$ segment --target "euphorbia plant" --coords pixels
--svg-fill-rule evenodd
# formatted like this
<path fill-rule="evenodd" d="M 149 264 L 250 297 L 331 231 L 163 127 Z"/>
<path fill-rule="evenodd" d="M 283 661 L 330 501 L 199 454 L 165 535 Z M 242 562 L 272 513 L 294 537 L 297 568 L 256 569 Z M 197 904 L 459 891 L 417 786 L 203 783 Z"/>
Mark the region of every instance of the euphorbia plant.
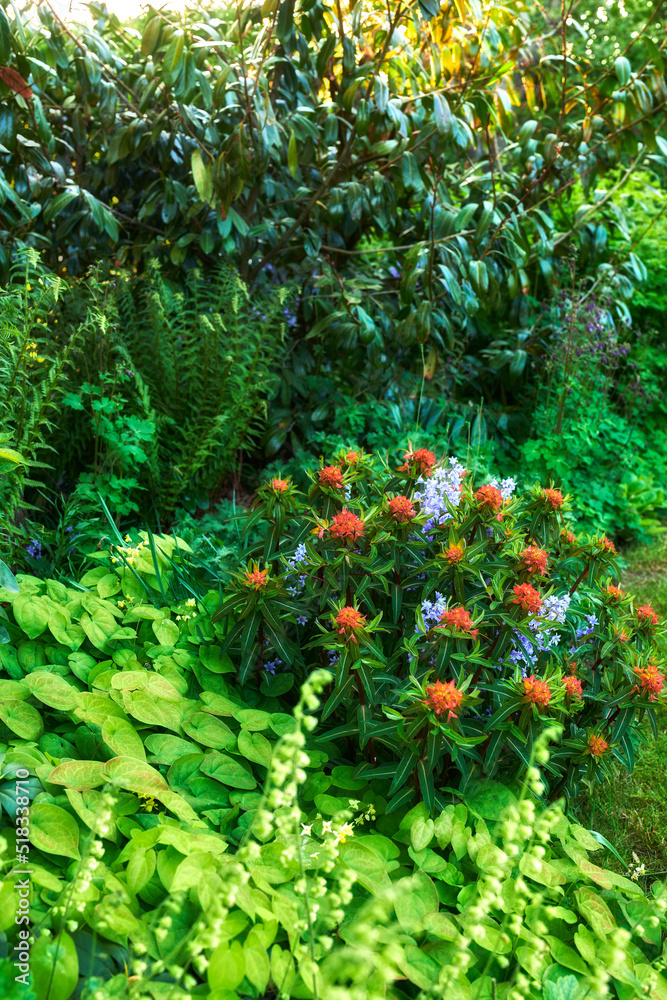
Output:
<path fill-rule="evenodd" d="M 535 487 L 518 497 L 514 481 L 475 483 L 455 458 L 443 463 L 425 449 L 407 449 L 401 461 L 389 462 L 356 452 L 341 453 L 312 474 L 309 495 L 300 494 L 287 480 L 272 481 L 259 491 L 257 506 L 245 516 L 248 527 L 266 524 L 266 537 L 253 562 L 238 576 L 215 613 L 214 621 L 233 615 L 236 622 L 224 639 L 224 648 L 238 657 L 240 680 L 270 696 L 286 689 L 281 673 L 303 674 L 318 665 L 330 672 L 331 686 L 322 711 L 322 736 L 362 773 L 388 783 L 389 811 L 421 796 L 430 807 L 443 804 L 442 789 L 462 788 L 479 775 L 515 777 L 528 765 L 532 745 L 543 728 L 558 720 L 564 727 L 563 739 L 548 763 L 552 794 L 574 791 L 582 778 L 601 779 L 612 756 L 633 767 L 632 734 L 645 713 L 654 722 L 652 703 L 661 696 L 664 678 L 655 639 L 660 627 L 652 607 L 638 606 L 616 586 L 615 548 L 608 538 L 579 539 L 571 527 L 568 499 L 553 485 Z"/>

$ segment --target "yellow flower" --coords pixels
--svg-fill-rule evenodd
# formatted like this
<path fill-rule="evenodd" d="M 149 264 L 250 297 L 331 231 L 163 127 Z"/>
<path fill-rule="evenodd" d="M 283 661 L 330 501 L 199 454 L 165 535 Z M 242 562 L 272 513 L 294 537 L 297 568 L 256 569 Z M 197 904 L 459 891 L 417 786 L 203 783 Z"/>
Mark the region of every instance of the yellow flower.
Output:
<path fill-rule="evenodd" d="M 119 203 L 119 199 L 115 196 L 114 195 L 111 199 L 111 204 L 114 205 L 118 204 Z"/>
<path fill-rule="evenodd" d="M 345 843 L 347 838 L 354 836 L 354 828 L 352 824 L 348 822 L 343 824 L 335 836 L 336 843 Z"/>

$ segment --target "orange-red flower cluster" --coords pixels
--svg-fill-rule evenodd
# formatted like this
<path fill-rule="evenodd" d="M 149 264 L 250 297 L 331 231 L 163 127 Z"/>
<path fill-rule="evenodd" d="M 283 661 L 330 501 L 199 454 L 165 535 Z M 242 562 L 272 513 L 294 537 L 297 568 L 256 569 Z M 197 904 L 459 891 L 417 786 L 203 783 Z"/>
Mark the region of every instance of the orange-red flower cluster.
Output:
<path fill-rule="evenodd" d="M 456 565 L 462 561 L 464 557 L 464 548 L 461 542 L 452 544 L 447 548 L 443 554 L 444 558 L 452 565 Z"/>
<path fill-rule="evenodd" d="M 473 622 L 469 613 L 463 606 L 458 606 L 450 609 L 446 609 L 440 616 L 440 620 L 444 623 L 437 628 L 450 628 L 467 633 L 473 637 L 477 637 L 479 630 L 473 627 Z"/>
<path fill-rule="evenodd" d="M 536 546 L 532 545 L 524 549 L 520 555 L 520 559 L 523 564 L 525 569 L 531 574 L 537 574 L 543 576 L 547 574 L 547 562 L 548 556 L 545 551 Z"/>
<path fill-rule="evenodd" d="M 432 475 L 433 469 L 436 463 L 436 457 L 434 453 L 422 448 L 409 453 L 409 451 L 404 454 L 404 465 L 399 467 L 399 471 L 409 471 L 410 465 L 415 465 L 418 473 L 423 476 L 429 477 Z"/>
<path fill-rule="evenodd" d="M 615 585 L 611 584 L 604 588 L 603 589 L 603 594 L 610 603 L 617 603 L 621 601 L 623 597 L 623 593 L 622 589 Z"/>
<path fill-rule="evenodd" d="M 262 570 L 256 569 L 251 572 L 246 571 L 243 583 L 244 585 L 253 587 L 257 591 L 267 583 L 268 570 Z"/>
<path fill-rule="evenodd" d="M 551 691 L 547 682 L 539 679 L 534 674 L 524 678 L 524 694 L 525 700 L 542 708 L 546 708 L 549 704 L 551 697 Z"/>
<path fill-rule="evenodd" d="M 520 606 L 524 611 L 536 614 L 540 611 L 542 604 L 542 599 L 540 593 L 530 584 L 524 583 L 519 585 L 514 585 L 513 590 L 516 596 L 511 602 Z"/>
<path fill-rule="evenodd" d="M 634 671 L 641 683 L 641 689 L 645 692 L 649 694 L 649 700 L 654 701 L 662 690 L 665 682 L 665 676 L 658 671 L 656 664 L 649 663 L 646 667 L 635 667 Z"/>
<path fill-rule="evenodd" d="M 318 477 L 320 485 L 329 487 L 335 489 L 343 489 L 344 485 L 342 471 L 335 466 L 328 466 L 318 471 Z"/>
<path fill-rule="evenodd" d="M 480 507 L 489 509 L 495 512 L 499 510 L 503 504 L 503 499 L 501 491 L 496 487 L 489 485 L 484 485 L 477 490 L 474 495 Z"/>
<path fill-rule="evenodd" d="M 357 609 L 351 606 L 347 606 L 339 610 L 335 618 L 335 623 L 339 626 L 338 630 L 339 634 L 345 634 L 349 635 L 355 632 L 358 628 L 362 627 L 366 620 L 366 616 L 362 615 Z"/>
<path fill-rule="evenodd" d="M 345 455 L 340 458 L 341 465 L 353 466 L 357 464 L 360 458 L 359 452 L 353 450 L 349 450 Z"/>
<path fill-rule="evenodd" d="M 413 519 L 416 513 L 412 501 L 405 496 L 401 495 L 390 500 L 388 505 L 390 514 L 396 521 L 403 522 L 407 522 Z"/>
<path fill-rule="evenodd" d="M 613 543 L 610 539 L 604 536 L 595 540 L 603 552 L 613 555 L 617 554 L 617 551 Z"/>
<path fill-rule="evenodd" d="M 460 708 L 463 697 L 463 692 L 456 688 L 454 680 L 447 683 L 436 681 L 433 685 L 427 686 L 426 691 L 427 697 L 424 702 L 426 706 L 433 709 L 436 715 L 440 716 L 447 713 L 447 723 L 453 718 L 457 718 L 456 712 Z"/>
<path fill-rule="evenodd" d="M 271 482 L 271 486 L 273 490 L 279 493 L 283 493 L 287 491 L 289 487 L 288 482 L 282 479 L 275 478 Z"/>
<path fill-rule="evenodd" d="M 591 756 L 598 758 L 603 756 L 609 749 L 609 744 L 603 737 L 593 734 L 589 737 L 588 746 Z"/>
<path fill-rule="evenodd" d="M 580 679 L 572 675 L 567 675 L 562 678 L 562 683 L 566 690 L 566 696 L 571 699 L 582 699 L 582 683 Z"/>
<path fill-rule="evenodd" d="M 567 529 L 561 529 L 560 535 L 563 540 L 566 544 L 573 545 L 576 543 L 576 536 L 571 530 Z"/>
<path fill-rule="evenodd" d="M 356 540 L 363 533 L 364 525 L 364 521 L 345 507 L 339 514 L 335 515 L 329 528 L 330 534 L 343 540 Z"/>
<path fill-rule="evenodd" d="M 659 622 L 658 616 L 650 604 L 645 604 L 647 605 L 638 606 L 636 610 L 636 614 L 639 625 L 646 625 L 652 627 L 657 626 Z"/>
<path fill-rule="evenodd" d="M 543 488 L 541 495 L 542 497 L 553 510 L 558 510 L 563 506 L 564 500 L 563 494 L 560 490 L 552 488 Z"/>

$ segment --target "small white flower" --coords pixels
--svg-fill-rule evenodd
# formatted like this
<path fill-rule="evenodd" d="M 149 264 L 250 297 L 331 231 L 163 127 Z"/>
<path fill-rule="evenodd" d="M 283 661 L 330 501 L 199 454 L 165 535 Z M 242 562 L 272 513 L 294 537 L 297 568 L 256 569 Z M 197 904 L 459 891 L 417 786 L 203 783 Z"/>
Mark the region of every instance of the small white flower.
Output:
<path fill-rule="evenodd" d="M 311 835 L 312 829 L 312 825 L 310 825 L 302 824 L 302 835 L 306 837 L 312 836 Z"/>
<path fill-rule="evenodd" d="M 322 831 L 324 833 L 331 833 L 332 831 L 332 822 L 330 821 L 325 821 L 323 822 Z"/>

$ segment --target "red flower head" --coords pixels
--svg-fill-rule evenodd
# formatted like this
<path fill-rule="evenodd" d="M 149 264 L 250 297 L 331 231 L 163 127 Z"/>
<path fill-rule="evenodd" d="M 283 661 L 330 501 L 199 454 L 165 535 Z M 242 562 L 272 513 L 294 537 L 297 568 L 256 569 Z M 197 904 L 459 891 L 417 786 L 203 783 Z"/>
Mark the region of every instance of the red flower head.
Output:
<path fill-rule="evenodd" d="M 524 678 L 524 697 L 527 702 L 532 703 L 542 708 L 546 708 L 549 704 L 551 697 L 551 691 L 547 682 L 542 680 L 537 679 L 535 674 Z"/>
<path fill-rule="evenodd" d="M 562 683 L 566 690 L 566 695 L 568 699 L 582 699 L 582 682 L 576 677 L 572 675 L 567 675 L 562 678 Z"/>
<path fill-rule="evenodd" d="M 410 465 L 416 465 L 417 471 L 420 475 L 428 477 L 432 475 L 433 469 L 436 463 L 436 457 L 434 453 L 422 448 L 411 452 L 407 451 L 404 455 L 404 465 L 400 466 L 398 471 L 409 471 Z"/>
<path fill-rule="evenodd" d="M 360 456 L 358 452 L 353 450 L 349 450 L 345 455 L 340 458 L 341 465 L 345 465 L 352 466 L 356 465 L 360 461 Z"/>
<path fill-rule="evenodd" d="M 343 476 L 341 470 L 334 466 L 328 466 L 319 470 L 318 477 L 320 485 L 329 487 L 335 489 L 344 489 Z"/>
<path fill-rule="evenodd" d="M 658 617 L 654 610 L 650 604 L 649 604 L 636 607 L 636 615 L 639 626 L 654 627 L 658 625 L 659 621 Z"/>
<path fill-rule="evenodd" d="M 542 497 L 550 508 L 555 511 L 560 509 L 563 506 L 564 500 L 563 494 L 560 490 L 552 488 L 544 488 L 541 492 Z"/>
<path fill-rule="evenodd" d="M 520 606 L 523 610 L 534 614 L 538 614 L 541 608 L 542 600 L 540 593 L 530 584 L 524 583 L 519 585 L 514 585 L 513 590 L 516 596 L 511 602 Z"/>
<path fill-rule="evenodd" d="M 406 497 L 402 495 L 390 500 L 388 505 L 390 514 L 393 519 L 400 522 L 407 522 L 413 519 L 416 513 L 412 502 Z"/>
<path fill-rule="evenodd" d="M 490 485 L 484 485 L 476 491 L 474 495 L 480 507 L 496 512 L 502 507 L 503 499 L 501 491 L 495 487 Z"/>
<path fill-rule="evenodd" d="M 598 758 L 602 757 L 609 749 L 609 744 L 603 737 L 593 734 L 589 737 L 588 744 L 589 752 L 591 756 Z"/>
<path fill-rule="evenodd" d="M 560 533 L 561 539 L 567 544 L 572 545 L 576 544 L 576 537 L 574 533 L 570 530 L 566 529 L 562 529 Z"/>
<path fill-rule="evenodd" d="M 523 564 L 525 569 L 531 574 L 537 574 L 543 576 L 547 574 L 547 562 L 548 556 L 546 552 L 536 546 L 532 545 L 522 551 L 520 555 L 520 559 Z"/>
<path fill-rule="evenodd" d="M 288 482 L 282 479 L 276 479 L 271 480 L 271 488 L 275 491 L 279 493 L 283 493 L 287 491 L 289 487 Z"/>
<path fill-rule="evenodd" d="M 450 545 L 443 554 L 444 559 L 452 565 L 456 565 L 462 561 L 464 557 L 464 547 L 461 542 Z"/>
<path fill-rule="evenodd" d="M 244 575 L 243 585 L 252 587 L 257 591 L 266 585 L 268 573 L 268 570 L 260 570 L 257 568 L 250 572 L 246 571 Z"/>
<path fill-rule="evenodd" d="M 656 664 L 649 663 L 646 667 L 635 667 L 634 671 L 641 683 L 641 690 L 649 694 L 649 700 L 654 701 L 662 690 L 665 682 L 665 676 L 658 671 Z"/>
<path fill-rule="evenodd" d="M 355 642 L 354 633 L 363 626 L 366 620 L 366 616 L 364 616 L 355 608 L 350 605 L 339 610 L 335 618 L 335 623 L 339 626 L 338 633 L 352 637 Z"/>
<path fill-rule="evenodd" d="M 444 611 L 440 616 L 440 620 L 445 624 L 436 627 L 441 628 L 450 628 L 466 633 L 476 638 L 479 633 L 479 629 L 473 628 L 473 623 L 469 613 L 463 606 L 458 606 Z"/>
<path fill-rule="evenodd" d="M 359 517 L 345 508 L 340 513 L 334 516 L 329 530 L 331 535 L 343 540 L 356 540 L 363 533 L 364 523 Z"/>
<path fill-rule="evenodd" d="M 603 595 L 610 604 L 615 604 L 620 602 L 623 597 L 623 591 L 618 587 L 610 583 L 607 587 L 603 588 Z"/>
<path fill-rule="evenodd" d="M 433 709 L 436 715 L 440 716 L 447 713 L 447 723 L 453 718 L 457 718 L 456 712 L 460 708 L 463 697 L 463 692 L 456 688 L 454 680 L 447 683 L 437 681 L 432 685 L 426 687 L 426 698 L 423 703 L 426 707 Z"/>

